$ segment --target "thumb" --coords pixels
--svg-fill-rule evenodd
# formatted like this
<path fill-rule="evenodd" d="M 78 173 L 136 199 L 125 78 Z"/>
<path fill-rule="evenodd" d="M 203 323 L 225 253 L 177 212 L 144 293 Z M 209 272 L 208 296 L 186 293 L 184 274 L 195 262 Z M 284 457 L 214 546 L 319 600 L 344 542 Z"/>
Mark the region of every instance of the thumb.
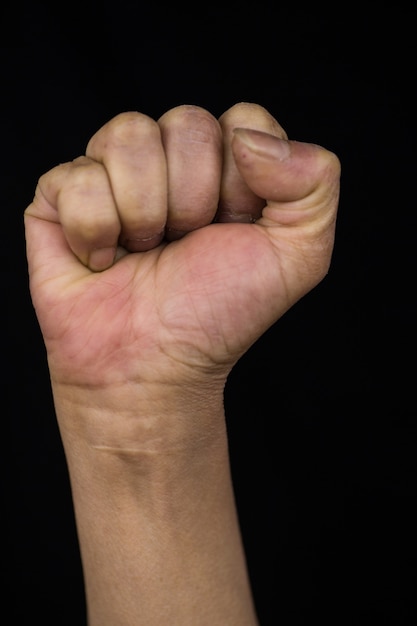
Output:
<path fill-rule="evenodd" d="M 336 217 L 339 199 L 340 181 L 340 162 L 337 156 L 319 145 L 285 140 L 257 130 L 238 128 L 234 130 L 232 149 L 237 168 L 248 186 L 255 194 L 266 201 L 261 217 L 255 223 L 260 226 L 279 255 L 280 265 L 289 285 L 294 285 L 294 299 L 305 293 L 322 279 L 328 270 L 333 249 Z"/>

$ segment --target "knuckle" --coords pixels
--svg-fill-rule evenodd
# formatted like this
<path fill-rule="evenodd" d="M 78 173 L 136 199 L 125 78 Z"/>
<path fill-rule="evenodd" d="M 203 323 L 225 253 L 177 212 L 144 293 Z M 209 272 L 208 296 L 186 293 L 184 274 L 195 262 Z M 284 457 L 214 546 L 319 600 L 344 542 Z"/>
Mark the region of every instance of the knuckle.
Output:
<path fill-rule="evenodd" d="M 341 169 L 341 164 L 340 160 L 336 154 L 326 149 L 319 146 L 318 155 L 316 162 L 316 168 L 315 175 L 316 183 L 315 187 L 320 190 L 321 194 L 322 195 L 327 198 L 338 198 L 340 185 Z"/>
<path fill-rule="evenodd" d="M 165 132 L 165 134 L 174 137 L 178 140 L 194 144 L 208 144 L 220 142 L 221 132 L 219 124 L 216 118 L 207 110 L 196 105 L 181 105 L 170 110 L 161 117 L 159 122 Z"/>
<path fill-rule="evenodd" d="M 127 112 L 116 116 L 109 124 L 109 133 L 114 143 L 124 145 L 128 143 L 133 139 L 139 138 L 143 136 L 151 135 L 158 131 L 157 123 L 147 115 L 136 112 Z"/>
<path fill-rule="evenodd" d="M 144 114 L 133 111 L 129 111 L 118 114 L 103 126 L 90 140 L 87 147 L 87 154 L 97 155 L 102 154 L 115 149 L 123 149 L 149 137 L 154 137 L 159 135 L 159 128 L 156 121 Z"/>
<path fill-rule="evenodd" d="M 337 179 L 337 181 L 340 177 L 341 173 L 341 162 L 339 158 L 334 152 L 328 151 L 327 150 L 328 162 L 328 167 L 329 169 L 332 173 L 333 178 Z"/>
<path fill-rule="evenodd" d="M 230 131 L 234 128 L 241 126 L 263 131 L 287 140 L 287 135 L 284 129 L 266 108 L 259 104 L 248 102 L 240 102 L 233 105 L 222 114 L 219 119 L 222 126 L 226 131 Z"/>
<path fill-rule="evenodd" d="M 105 178 L 105 172 L 102 164 L 85 157 L 79 157 L 73 161 L 71 169 L 68 171 L 65 186 L 78 193 L 86 193 L 91 192 L 92 189 L 96 189 Z"/>
<path fill-rule="evenodd" d="M 268 113 L 266 109 L 262 105 L 255 103 L 245 101 L 241 101 L 236 103 L 229 108 L 223 115 L 247 114 L 256 113 Z"/>
<path fill-rule="evenodd" d="M 39 178 L 37 183 L 37 187 L 41 190 L 44 195 L 49 196 L 50 190 L 60 184 L 62 180 L 64 180 L 68 172 L 71 168 L 71 163 L 69 162 L 67 163 L 59 164 L 48 171 L 42 174 Z"/>

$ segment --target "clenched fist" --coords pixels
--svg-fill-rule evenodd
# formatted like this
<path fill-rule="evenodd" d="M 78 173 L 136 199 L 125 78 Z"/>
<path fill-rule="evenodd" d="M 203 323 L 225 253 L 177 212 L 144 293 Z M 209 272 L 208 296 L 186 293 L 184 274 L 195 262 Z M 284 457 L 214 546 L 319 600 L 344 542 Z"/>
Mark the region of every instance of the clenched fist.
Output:
<path fill-rule="evenodd" d="M 288 140 L 280 124 L 260 105 L 243 103 L 231 107 L 217 120 L 207 110 L 194 106 L 180 106 L 166 112 L 158 121 L 138 112 L 121 113 L 102 127 L 89 141 L 85 155 L 56 167 L 40 178 L 34 201 L 26 210 L 27 247 L 32 297 L 45 340 L 53 382 L 75 385 L 113 385 L 123 381 L 191 384 L 212 371 L 223 375 L 261 334 L 326 274 L 331 257 L 339 189 L 339 161 L 335 155 L 319 146 Z"/>

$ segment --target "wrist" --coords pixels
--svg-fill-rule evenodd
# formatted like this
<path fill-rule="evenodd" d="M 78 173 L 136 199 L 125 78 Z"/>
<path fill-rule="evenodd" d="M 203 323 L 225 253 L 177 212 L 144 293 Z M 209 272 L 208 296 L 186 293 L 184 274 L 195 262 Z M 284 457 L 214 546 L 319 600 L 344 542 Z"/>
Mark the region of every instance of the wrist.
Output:
<path fill-rule="evenodd" d="M 225 436 L 225 426 L 223 400 L 224 380 L 212 380 L 197 385 L 188 386 L 185 394 L 181 385 L 155 384 L 138 385 L 129 382 L 93 390 L 56 383 L 52 379 L 52 387 L 56 414 L 62 438 L 67 454 L 74 447 L 104 452 L 108 455 L 156 459 L 160 456 L 177 452 L 191 455 L 212 441 Z"/>
<path fill-rule="evenodd" d="M 220 492 L 230 482 L 228 446 L 222 394 L 218 388 L 210 393 L 191 394 L 189 390 L 186 396 L 160 393 L 159 397 L 143 391 L 134 397 L 130 393 L 128 406 L 114 389 L 98 395 L 93 406 L 89 392 L 90 406 L 84 401 L 83 394 L 76 393 L 82 403 L 74 404 L 73 391 L 54 389 L 56 410 L 70 476 L 77 519 L 83 519 L 109 506 L 111 510 L 125 511 L 127 516 L 132 507 L 139 507 L 143 512 L 152 511 L 152 515 L 162 519 L 179 502 L 190 501 L 190 506 L 199 493 Z M 116 411 L 117 406 L 122 406 L 123 410 Z"/>

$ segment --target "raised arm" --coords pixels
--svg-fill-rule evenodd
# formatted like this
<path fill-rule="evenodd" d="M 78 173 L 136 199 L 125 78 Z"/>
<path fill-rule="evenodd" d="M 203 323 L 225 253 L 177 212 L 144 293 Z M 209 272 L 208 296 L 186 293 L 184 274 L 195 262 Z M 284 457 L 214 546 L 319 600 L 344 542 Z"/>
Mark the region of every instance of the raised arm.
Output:
<path fill-rule="evenodd" d="M 241 102 L 216 119 L 206 109 L 185 105 L 170 110 L 157 121 L 137 112 L 122 113 L 103 126 L 91 139 L 84 156 L 56 167 L 40 178 L 34 201 L 26 210 L 25 219 L 31 294 L 46 346 L 57 417 L 68 463 L 85 579 L 89 626 L 253 626 L 257 624 L 242 545 L 230 473 L 222 394 L 229 371 L 240 357 L 281 315 L 325 276 L 331 259 L 338 199 L 340 165 L 335 155 L 319 146 L 287 140 L 284 130 L 262 106 Z"/>

